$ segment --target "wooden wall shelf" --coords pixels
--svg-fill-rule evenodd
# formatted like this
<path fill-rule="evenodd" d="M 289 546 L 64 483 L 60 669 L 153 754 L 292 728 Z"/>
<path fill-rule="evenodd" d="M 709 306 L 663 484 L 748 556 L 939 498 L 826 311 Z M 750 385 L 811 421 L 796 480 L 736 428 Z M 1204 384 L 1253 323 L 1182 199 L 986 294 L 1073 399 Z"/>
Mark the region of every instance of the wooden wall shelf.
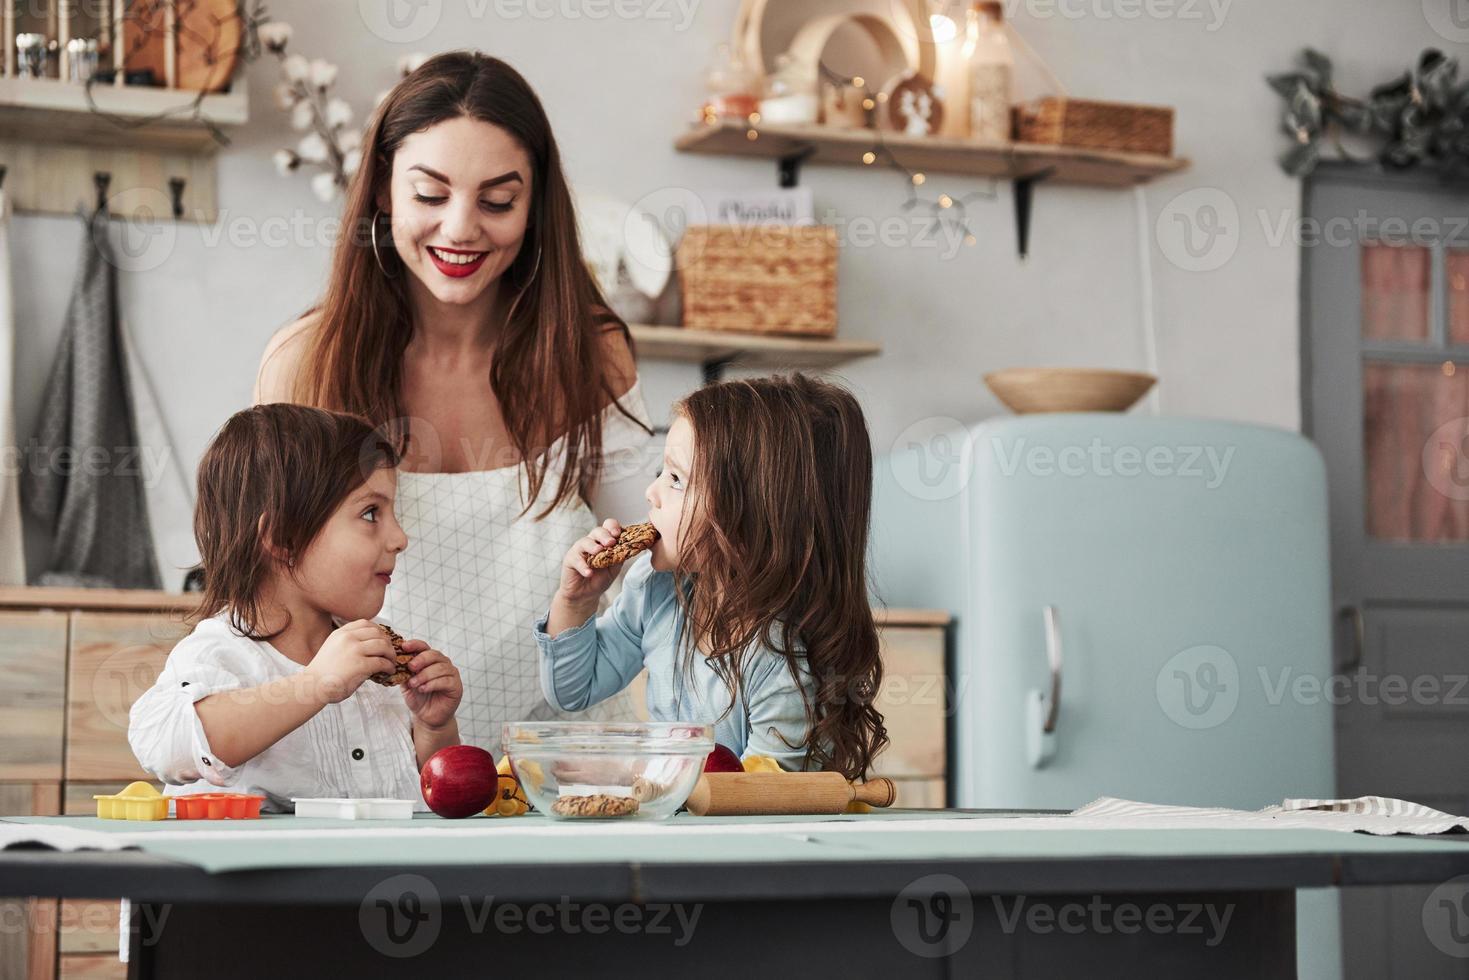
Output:
<path fill-rule="evenodd" d="M 196 91 L 135 86 L 94 85 L 91 94 L 98 111 L 91 108 L 85 86 L 59 80 L 0 77 L 0 165 L 4 165 L 4 189 L 18 212 L 71 215 L 80 207 L 94 208 L 97 196 L 95 174 L 109 174 L 109 210 L 115 215 L 142 220 L 168 220 L 174 216 L 173 180 L 183 181 L 177 204 L 181 220 L 211 223 L 217 219 L 216 152 L 220 145 L 211 128 L 193 115 Z M 200 114 L 222 130 L 240 126 L 249 120 L 249 102 L 242 79 L 231 93 L 205 95 L 199 106 Z"/>
<path fill-rule="evenodd" d="M 167 116 L 138 126 L 119 125 L 91 110 L 84 85 L 52 79 L 11 78 L 0 78 L 0 138 L 61 142 L 104 147 L 126 146 L 175 152 L 212 153 L 219 145 L 209 128 L 191 117 L 197 92 L 138 86 L 93 85 L 92 97 L 100 111 L 124 120 L 141 120 Z M 200 113 L 222 128 L 241 126 L 249 120 L 249 101 L 242 82 L 235 92 L 205 95 Z"/>
<path fill-rule="evenodd" d="M 881 354 L 881 345 L 872 342 L 799 337 L 745 334 L 667 326 L 630 325 L 638 356 L 704 365 L 706 379 L 715 379 L 728 366 L 768 369 L 795 368 L 830 369 L 861 359 Z"/>
<path fill-rule="evenodd" d="M 944 137 L 915 138 L 883 131 L 881 141 L 905 167 L 914 171 L 1017 180 L 1044 176 L 1055 182 L 1105 187 L 1127 187 L 1188 168 L 1189 160 L 1182 158 L 1024 143 L 989 144 Z M 696 126 L 677 138 L 676 149 L 689 153 L 756 157 L 779 160 L 806 154 L 806 163 L 855 166 L 864 166 L 863 155 L 874 147 L 878 134 L 871 130 L 843 129 L 818 125 L 796 126 L 759 125 L 753 128 L 741 122 Z M 753 130 L 759 138 L 748 137 Z"/>

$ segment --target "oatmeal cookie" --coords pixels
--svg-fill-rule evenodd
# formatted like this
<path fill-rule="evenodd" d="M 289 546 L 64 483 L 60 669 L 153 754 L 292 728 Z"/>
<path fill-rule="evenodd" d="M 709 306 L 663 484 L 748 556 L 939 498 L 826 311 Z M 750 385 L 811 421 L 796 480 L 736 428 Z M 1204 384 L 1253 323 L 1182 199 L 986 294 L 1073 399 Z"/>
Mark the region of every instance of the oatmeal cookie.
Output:
<path fill-rule="evenodd" d="M 587 562 L 592 569 L 606 569 L 623 563 L 640 553 L 652 547 L 659 537 L 659 533 L 651 523 L 642 523 L 625 527 L 620 535 L 616 544 L 592 556 Z"/>
<path fill-rule="evenodd" d="M 389 639 L 393 647 L 397 664 L 395 671 L 391 673 L 383 672 L 371 675 L 370 679 L 381 686 L 402 686 L 413 676 L 406 665 L 413 659 L 413 655 L 404 653 L 403 648 L 404 641 L 402 637 L 385 624 L 376 624 L 382 629 Z"/>

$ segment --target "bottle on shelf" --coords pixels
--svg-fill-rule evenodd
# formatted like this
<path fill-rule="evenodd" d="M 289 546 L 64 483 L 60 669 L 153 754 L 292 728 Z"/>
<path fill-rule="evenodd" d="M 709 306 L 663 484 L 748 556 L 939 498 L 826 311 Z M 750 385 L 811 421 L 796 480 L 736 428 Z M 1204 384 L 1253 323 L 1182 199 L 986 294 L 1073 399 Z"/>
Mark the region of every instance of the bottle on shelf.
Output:
<path fill-rule="evenodd" d="M 1014 56 L 1005 31 L 1003 5 L 995 0 L 974 3 L 969 15 L 966 51 L 969 73 L 970 139 L 987 142 L 1009 142 L 1012 138 L 1012 117 Z"/>

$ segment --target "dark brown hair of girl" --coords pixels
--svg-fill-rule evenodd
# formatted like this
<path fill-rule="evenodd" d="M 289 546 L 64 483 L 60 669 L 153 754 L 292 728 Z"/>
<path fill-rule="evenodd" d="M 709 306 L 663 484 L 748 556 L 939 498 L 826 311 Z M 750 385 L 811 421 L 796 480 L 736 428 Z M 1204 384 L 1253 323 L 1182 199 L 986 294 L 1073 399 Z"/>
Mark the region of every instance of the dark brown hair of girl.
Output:
<path fill-rule="evenodd" d="M 386 216 L 378 224 L 383 272 L 370 235 L 393 170 L 394 157 L 409 136 L 445 121 L 467 117 L 503 128 L 522 145 L 531 161 L 531 209 L 524 241 L 500 286 L 517 292 L 499 339 L 489 379 L 526 478 L 526 512 L 539 500 L 552 461 L 547 450 L 564 434 L 561 474 L 541 517 L 574 495 L 590 499 L 600 477 L 603 408 L 617 399 L 600 337 L 605 330 L 619 331 L 632 344 L 626 325 L 611 311 L 582 257 L 574 206 L 548 116 L 527 81 L 506 62 L 477 52 L 461 51 L 436 55 L 399 83 L 376 110 L 365 134 L 361 167 L 347 190 L 342 238 L 335 251 L 329 287 L 319 307 L 320 319 L 295 380 L 293 401 L 361 415 L 379 426 L 391 423 L 401 451 L 407 448 L 401 399 L 403 357 L 412 329 L 405 268 L 393 249 Z"/>
<path fill-rule="evenodd" d="M 233 415 L 215 436 L 199 465 L 194 530 L 204 572 L 204 594 L 189 619 L 195 624 L 226 609 L 231 627 L 252 639 L 267 640 L 280 633 L 259 633 L 261 591 L 272 573 L 305 552 L 343 500 L 366 482 L 377 468 L 398 466 L 399 458 L 393 444 L 365 420 L 346 414 L 283 403 L 256 406 Z"/>
<path fill-rule="evenodd" d="M 808 741 L 807 768 L 841 771 L 848 779 L 863 779 L 888 739 L 882 716 L 872 703 L 883 678 L 878 637 L 869 602 L 865 561 L 870 518 L 873 468 L 869 433 L 857 399 L 841 387 L 796 373 L 792 376 L 723 382 L 698 389 L 675 407 L 693 429 L 694 453 L 675 575 L 694 587 L 677 590 L 686 620 L 687 658 L 693 658 L 695 642 L 732 690 L 742 690 L 743 653 L 756 641 L 783 657 L 797 682 L 801 659 L 814 678 L 815 696 L 807 702 Z"/>

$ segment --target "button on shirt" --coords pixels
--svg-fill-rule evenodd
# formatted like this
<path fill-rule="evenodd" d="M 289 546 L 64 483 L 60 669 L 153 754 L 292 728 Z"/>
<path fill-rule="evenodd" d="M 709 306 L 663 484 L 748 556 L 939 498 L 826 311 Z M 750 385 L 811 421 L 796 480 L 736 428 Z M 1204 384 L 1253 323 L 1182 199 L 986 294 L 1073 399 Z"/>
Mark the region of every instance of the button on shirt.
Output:
<path fill-rule="evenodd" d="M 677 721 L 714 725 L 716 741 L 741 757 L 750 754 L 772 757 L 787 770 L 804 769 L 807 735 L 804 693 L 814 694 L 814 681 L 801 658 L 799 686 L 783 656 L 761 646 L 745 656 L 741 665 L 745 698 L 734 697 L 731 711 L 731 691 L 703 656 L 695 654 L 690 672 L 683 669 L 680 645 L 683 617 L 678 609 L 672 572 L 656 572 L 646 552 L 628 568 L 621 591 L 605 613 L 552 639 L 546 631 L 549 613 L 534 624 L 539 649 L 542 692 L 551 704 L 567 711 L 579 711 L 621 692 L 647 667 L 647 713 L 653 721 Z"/>
<path fill-rule="evenodd" d="M 427 811 L 421 797 L 411 718 L 400 688 L 365 682 L 347 699 L 327 706 L 254 758 L 231 768 L 213 754 L 194 704 L 215 693 L 256 687 L 300 672 L 306 668 L 281 654 L 269 642 L 251 640 L 235 632 L 223 614 L 203 621 L 171 651 L 160 678 L 131 708 L 128 738 L 141 767 L 167 784 L 166 795 L 225 791 L 266 795 L 263 811 L 292 812 L 292 798 L 390 798 L 414 800 L 416 810 Z"/>

